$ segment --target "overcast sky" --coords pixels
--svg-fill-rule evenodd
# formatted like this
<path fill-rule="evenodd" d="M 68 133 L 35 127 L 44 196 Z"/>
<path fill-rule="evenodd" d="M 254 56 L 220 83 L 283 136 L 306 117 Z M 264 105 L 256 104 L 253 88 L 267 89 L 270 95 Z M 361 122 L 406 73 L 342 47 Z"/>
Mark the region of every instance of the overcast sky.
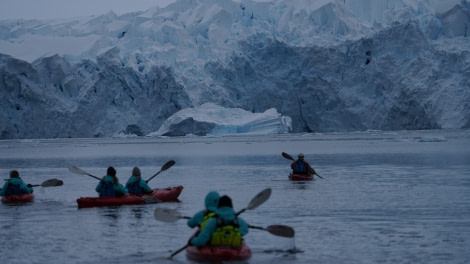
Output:
<path fill-rule="evenodd" d="M 159 6 L 165 6 L 177 0 L 0 0 L 0 20 L 5 19 L 37 19 L 60 18 L 88 16 L 105 14 L 111 10 L 118 15 L 121 15 L 130 12 L 147 10 L 152 7 Z M 437 0 L 436 7 L 438 11 L 446 11 L 450 7 L 461 1 L 459 0 Z M 267 2 L 273 0 L 254 0 L 260 2 Z"/>
<path fill-rule="evenodd" d="M 146 10 L 152 7 L 159 6 L 165 6 L 169 3 L 176 1 L 174 0 L 0 0 L 0 20 L 5 19 L 37 19 L 60 18 L 86 16 L 105 14 L 111 10 L 118 15 L 130 12 Z"/>

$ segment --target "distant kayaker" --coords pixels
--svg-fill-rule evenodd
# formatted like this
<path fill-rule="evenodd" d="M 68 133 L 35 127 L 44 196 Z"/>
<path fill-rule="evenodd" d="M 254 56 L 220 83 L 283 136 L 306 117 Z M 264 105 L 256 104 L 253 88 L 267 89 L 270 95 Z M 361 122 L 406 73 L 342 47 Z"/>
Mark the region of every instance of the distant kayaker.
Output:
<path fill-rule="evenodd" d="M 219 201 L 220 196 L 218 192 L 216 191 L 211 191 L 206 195 L 205 200 L 205 209 L 200 211 L 195 214 L 187 221 L 187 225 L 192 228 L 197 227 L 202 228 L 208 221 L 211 218 L 215 215 Z"/>
<path fill-rule="evenodd" d="M 216 215 L 212 217 L 196 236 L 190 240 L 190 244 L 197 247 L 201 247 L 206 245 L 217 246 L 227 246 L 238 247 L 242 245 L 243 236 L 247 234 L 249 230 L 247 223 L 241 218 L 237 217 L 232 205 L 232 201 L 229 196 L 223 195 L 219 200 L 218 207 L 216 211 Z"/>
<path fill-rule="evenodd" d="M 0 196 L 6 196 L 26 194 L 33 193 L 33 189 L 31 185 L 30 184 L 26 185 L 21 178 L 20 179 L 19 172 L 16 170 L 11 170 L 10 173 L 10 179 L 7 180 L 0 191 Z"/>
<path fill-rule="evenodd" d="M 141 178 L 141 173 L 139 168 L 138 167 L 134 167 L 132 171 L 132 175 L 128 180 L 126 184 L 126 187 L 129 193 L 135 194 L 137 195 L 148 194 L 152 192 L 152 190 L 146 182 L 146 181 Z"/>
<path fill-rule="evenodd" d="M 304 160 L 304 155 L 303 153 L 299 153 L 298 156 L 298 160 L 295 161 L 291 163 L 291 167 L 293 171 L 294 174 L 301 174 L 314 175 L 316 174 L 315 170 L 311 167 L 309 163 Z"/>
<path fill-rule="evenodd" d="M 121 184 L 120 184 L 118 179 L 116 176 L 116 170 L 112 167 L 108 167 L 107 171 L 107 175 L 102 178 L 98 184 L 95 189 L 99 194 L 100 197 L 115 197 L 122 196 L 128 193 L 128 190 Z"/>

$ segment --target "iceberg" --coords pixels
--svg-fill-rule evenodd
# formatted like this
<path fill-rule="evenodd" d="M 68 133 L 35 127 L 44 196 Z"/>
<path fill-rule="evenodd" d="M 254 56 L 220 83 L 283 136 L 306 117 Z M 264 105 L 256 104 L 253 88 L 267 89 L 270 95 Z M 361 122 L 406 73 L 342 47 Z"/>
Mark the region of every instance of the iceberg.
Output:
<path fill-rule="evenodd" d="M 187 108 L 177 112 L 164 121 L 160 128 L 155 132 L 148 134 L 149 137 L 158 136 L 184 136 L 189 135 L 206 136 L 210 135 L 219 136 L 237 134 L 271 134 L 288 133 L 292 128 L 292 121 L 290 117 L 279 114 L 275 108 L 268 109 L 262 113 L 254 113 L 238 108 L 227 108 L 211 103 L 206 103 L 202 105 L 194 108 Z"/>

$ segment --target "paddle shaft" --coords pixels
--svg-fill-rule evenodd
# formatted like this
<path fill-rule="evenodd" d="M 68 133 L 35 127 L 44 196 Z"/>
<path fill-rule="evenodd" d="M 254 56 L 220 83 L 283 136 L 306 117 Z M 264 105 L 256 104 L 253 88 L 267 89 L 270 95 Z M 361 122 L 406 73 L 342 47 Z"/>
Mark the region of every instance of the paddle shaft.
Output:
<path fill-rule="evenodd" d="M 170 255 L 169 258 L 170 259 L 179 253 L 187 248 L 190 244 L 188 244 L 183 247 L 179 249 Z"/>
<path fill-rule="evenodd" d="M 147 183 L 155 177 L 160 173 L 163 172 L 161 170 L 155 174 L 150 178 L 147 180 L 146 179 L 146 183 Z"/>
<path fill-rule="evenodd" d="M 246 211 L 246 208 L 243 208 L 243 209 L 236 213 L 235 215 L 237 216 Z"/>
<path fill-rule="evenodd" d="M 85 174 L 87 175 L 94 178 L 98 180 L 100 180 L 102 179 L 98 177 L 87 173 Z"/>
<path fill-rule="evenodd" d="M 85 172 L 84 175 L 85 175 L 89 176 L 98 180 L 100 180 L 102 179 L 98 177 L 91 174 Z"/>
<path fill-rule="evenodd" d="M 160 173 L 163 171 L 167 170 L 168 169 L 174 165 L 175 163 L 175 161 L 173 160 L 169 160 L 171 161 L 166 162 L 159 171 L 150 178 L 147 181 L 146 179 L 146 183 L 147 183 L 155 177 Z"/>

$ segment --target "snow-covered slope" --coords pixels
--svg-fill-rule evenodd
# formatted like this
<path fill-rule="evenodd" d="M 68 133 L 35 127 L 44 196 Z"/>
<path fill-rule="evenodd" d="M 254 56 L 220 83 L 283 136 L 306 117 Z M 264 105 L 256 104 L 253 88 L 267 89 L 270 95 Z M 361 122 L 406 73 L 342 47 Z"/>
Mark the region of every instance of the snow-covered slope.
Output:
<path fill-rule="evenodd" d="M 179 0 L 170 6 L 117 16 L 113 13 L 78 19 L 42 21 L 32 20 L 0 20 L 0 71 L 0 138 L 32 138 L 109 136 L 119 132 L 144 135 L 157 131 L 166 119 L 181 110 L 211 103 L 228 108 L 240 108 L 253 113 L 261 113 L 273 108 L 282 115 L 292 117 L 292 132 L 331 131 L 455 128 L 470 128 L 470 5 L 468 1 L 408 0 L 278 0 L 270 2 L 215 0 Z"/>

